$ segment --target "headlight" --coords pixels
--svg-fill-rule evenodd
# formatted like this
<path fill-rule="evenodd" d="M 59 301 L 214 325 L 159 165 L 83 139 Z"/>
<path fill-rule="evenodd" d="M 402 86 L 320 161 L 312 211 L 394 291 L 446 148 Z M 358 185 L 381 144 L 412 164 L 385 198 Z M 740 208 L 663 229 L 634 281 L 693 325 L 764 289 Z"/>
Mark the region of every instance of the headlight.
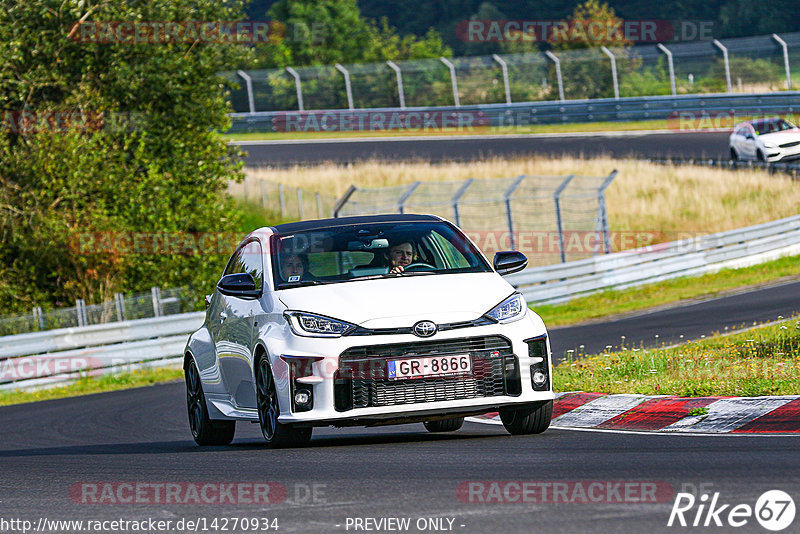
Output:
<path fill-rule="evenodd" d="M 323 337 L 340 337 L 356 327 L 355 325 L 331 318 L 309 313 L 291 311 L 285 313 L 285 316 L 295 334 L 300 336 Z"/>
<path fill-rule="evenodd" d="M 764 142 L 764 147 L 773 149 L 778 148 L 777 144 L 769 142 Z"/>
<path fill-rule="evenodd" d="M 523 318 L 526 308 L 526 304 L 524 299 L 521 294 L 515 293 L 496 306 L 490 311 L 484 314 L 498 322 L 510 322 Z"/>

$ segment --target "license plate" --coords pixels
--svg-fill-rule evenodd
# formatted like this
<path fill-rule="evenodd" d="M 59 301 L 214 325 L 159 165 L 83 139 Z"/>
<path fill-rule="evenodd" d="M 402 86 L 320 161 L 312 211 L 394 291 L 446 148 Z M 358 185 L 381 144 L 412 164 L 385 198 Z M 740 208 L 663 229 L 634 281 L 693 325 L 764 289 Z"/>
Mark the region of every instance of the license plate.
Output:
<path fill-rule="evenodd" d="M 470 375 L 472 370 L 471 359 L 467 353 L 463 355 L 437 356 L 388 360 L 388 379 L 392 380 L 461 375 Z"/>

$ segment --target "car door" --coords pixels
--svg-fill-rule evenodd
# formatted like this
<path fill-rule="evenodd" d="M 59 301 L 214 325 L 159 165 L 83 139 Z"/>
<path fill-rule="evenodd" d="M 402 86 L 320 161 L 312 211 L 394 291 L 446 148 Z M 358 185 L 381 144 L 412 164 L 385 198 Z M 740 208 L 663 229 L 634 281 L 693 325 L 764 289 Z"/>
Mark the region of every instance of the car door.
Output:
<path fill-rule="evenodd" d="M 232 296 L 224 296 L 226 303 L 225 311 L 228 315 L 222 319 L 219 356 L 221 372 L 228 391 L 231 395 L 236 406 L 246 408 L 256 408 L 255 388 L 253 381 L 253 371 L 254 322 L 261 309 L 261 299 Z M 248 273 L 253 277 L 257 290 L 264 290 L 264 275 L 262 247 L 258 239 L 254 238 L 243 243 L 239 248 L 235 263 L 229 266 L 232 274 Z"/>
<path fill-rule="evenodd" d="M 755 159 L 757 150 L 755 133 L 753 129 L 749 127 L 745 127 L 743 132 L 744 136 L 743 143 L 742 141 L 740 155 L 745 159 Z"/>

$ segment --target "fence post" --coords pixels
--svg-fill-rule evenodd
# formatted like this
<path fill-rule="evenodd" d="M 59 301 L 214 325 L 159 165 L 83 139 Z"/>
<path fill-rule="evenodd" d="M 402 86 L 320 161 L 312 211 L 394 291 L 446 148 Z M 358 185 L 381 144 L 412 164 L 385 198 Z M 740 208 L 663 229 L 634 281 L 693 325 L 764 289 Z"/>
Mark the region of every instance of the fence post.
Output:
<path fill-rule="evenodd" d="M 402 73 L 401 69 L 392 61 L 386 61 L 388 66 L 393 69 L 396 75 L 398 95 L 400 107 L 402 109 L 406 108 L 405 100 Z"/>
<path fill-rule="evenodd" d="M 118 321 L 124 321 L 126 318 L 124 299 L 123 295 L 120 293 L 114 293 L 114 299 L 117 316 Z"/>
<path fill-rule="evenodd" d="M 301 82 L 299 74 L 296 70 L 291 67 L 286 67 L 287 72 L 289 72 L 293 77 L 295 81 L 297 99 L 298 103 L 298 111 L 304 111 L 303 95 L 302 93 Z"/>
<path fill-rule="evenodd" d="M 658 43 L 657 46 L 667 57 L 671 89 L 672 95 L 676 97 L 676 85 L 674 69 L 673 56 L 671 52 L 667 47 L 660 43 Z"/>
<path fill-rule="evenodd" d="M 80 327 L 87 326 L 87 320 L 85 308 L 85 301 L 82 299 L 76 299 L 76 310 L 78 326 Z"/>
<path fill-rule="evenodd" d="M 598 190 L 598 223 L 602 228 L 604 249 L 607 254 L 612 252 L 612 249 L 610 239 L 610 231 L 605 199 L 605 191 L 613 181 L 618 173 L 618 172 L 615 168 L 605 179 Z"/>
<path fill-rule="evenodd" d="M 458 203 L 460 199 L 465 193 L 470 185 L 474 182 L 475 178 L 468 178 L 455 194 L 451 200 L 454 213 L 454 217 L 456 226 L 460 227 L 460 215 L 458 209 Z"/>
<path fill-rule="evenodd" d="M 245 81 L 248 98 L 249 109 L 249 113 L 255 113 L 254 96 L 251 77 L 243 70 L 238 70 L 237 74 Z"/>
<path fill-rule="evenodd" d="M 44 330 L 45 328 L 44 315 L 41 307 L 37 306 L 33 308 L 33 316 L 34 320 L 38 325 L 40 330 Z"/>
<path fill-rule="evenodd" d="M 724 64 L 728 93 L 732 93 L 732 87 L 730 70 L 728 50 L 719 40 L 715 39 L 711 42 L 716 46 L 722 51 L 723 55 Z"/>
<path fill-rule="evenodd" d="M 447 58 L 441 57 L 440 59 L 448 68 L 450 72 L 452 89 L 454 98 L 454 103 L 456 107 L 460 107 L 460 101 L 458 93 L 457 81 L 455 69 L 454 65 Z"/>
<path fill-rule="evenodd" d="M 278 186 L 279 191 L 280 207 L 281 218 L 283 219 L 285 216 L 285 203 L 284 188 L 282 183 L 279 183 Z"/>
<path fill-rule="evenodd" d="M 404 212 L 404 205 L 407 200 L 413 193 L 416 188 L 420 185 L 421 181 L 416 181 L 411 184 L 406 191 L 402 194 L 398 200 L 398 213 L 403 214 Z"/>
<path fill-rule="evenodd" d="M 352 195 L 358 188 L 352 184 L 345 193 L 336 203 L 333 209 L 332 214 L 333 218 L 338 218 L 340 211 L 348 201 Z"/>
<path fill-rule="evenodd" d="M 303 197 L 302 190 L 301 188 L 297 188 L 297 194 L 298 208 L 299 220 L 304 220 Z"/>
<path fill-rule="evenodd" d="M 154 317 L 158 317 L 162 316 L 161 304 L 160 299 L 160 288 L 156 287 L 151 287 L 151 294 L 154 313 Z"/>
<path fill-rule="evenodd" d="M 559 100 L 563 102 L 565 99 L 563 81 L 561 67 L 559 58 L 555 54 L 550 51 L 545 51 L 545 55 L 552 61 L 554 62 L 556 71 L 557 82 L 559 93 Z"/>
<path fill-rule="evenodd" d="M 248 177 L 246 174 L 243 181 L 243 187 L 244 201 L 247 202 L 248 200 Z"/>
<path fill-rule="evenodd" d="M 511 204 L 511 197 L 514 192 L 526 177 L 526 175 L 519 175 L 512 184 L 506 191 L 504 195 L 504 198 L 506 210 L 507 223 L 510 236 L 510 249 L 515 249 L 515 243 L 513 219 Z"/>
<path fill-rule="evenodd" d="M 262 178 L 262 180 L 260 180 L 261 198 L 261 202 L 262 208 L 266 209 L 266 195 L 265 182 Z"/>
<path fill-rule="evenodd" d="M 497 54 L 493 54 L 492 56 L 495 61 L 500 64 L 502 70 L 504 85 L 506 102 L 508 105 L 512 104 L 511 96 L 510 91 L 508 71 L 507 67 L 507 63 Z"/>
<path fill-rule="evenodd" d="M 563 191 L 575 176 L 574 174 L 566 177 L 565 179 L 555 191 L 554 196 L 556 223 L 559 241 L 559 245 L 561 262 L 565 264 L 566 260 L 564 241 L 563 223 L 561 215 L 560 196 Z"/>
<path fill-rule="evenodd" d="M 791 86 L 790 65 L 789 61 L 788 50 L 786 42 L 776 34 L 774 32 L 772 35 L 773 39 L 777 41 L 780 46 L 782 47 L 786 77 L 787 90 L 791 90 Z"/>
<path fill-rule="evenodd" d="M 611 63 L 612 79 L 615 100 L 620 98 L 619 91 L 617 69 L 615 56 L 613 54 L 607 47 L 601 45 L 601 51 L 609 57 Z"/>
<path fill-rule="evenodd" d="M 348 70 L 344 68 L 340 63 L 336 63 L 335 68 L 344 75 L 346 94 L 348 103 L 348 107 L 351 111 L 354 109 L 353 98 L 350 77 Z"/>

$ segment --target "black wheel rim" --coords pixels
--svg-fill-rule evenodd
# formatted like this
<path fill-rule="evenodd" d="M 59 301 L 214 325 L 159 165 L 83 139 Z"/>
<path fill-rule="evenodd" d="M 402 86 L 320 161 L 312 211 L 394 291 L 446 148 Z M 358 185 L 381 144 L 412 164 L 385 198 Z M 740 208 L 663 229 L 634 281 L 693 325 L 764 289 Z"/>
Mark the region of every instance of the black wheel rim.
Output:
<path fill-rule="evenodd" d="M 271 373 L 266 358 L 262 358 L 259 363 L 259 371 L 257 381 L 258 409 L 262 432 L 266 440 L 271 442 L 274 437 L 277 426 L 277 421 L 279 412 L 277 395 Z"/>
<path fill-rule="evenodd" d="M 199 436 L 203 417 L 203 405 L 204 401 L 201 383 L 198 371 L 194 363 L 191 363 L 187 371 L 186 379 L 187 391 L 187 399 L 188 415 L 190 426 L 192 433 L 195 438 Z"/>

